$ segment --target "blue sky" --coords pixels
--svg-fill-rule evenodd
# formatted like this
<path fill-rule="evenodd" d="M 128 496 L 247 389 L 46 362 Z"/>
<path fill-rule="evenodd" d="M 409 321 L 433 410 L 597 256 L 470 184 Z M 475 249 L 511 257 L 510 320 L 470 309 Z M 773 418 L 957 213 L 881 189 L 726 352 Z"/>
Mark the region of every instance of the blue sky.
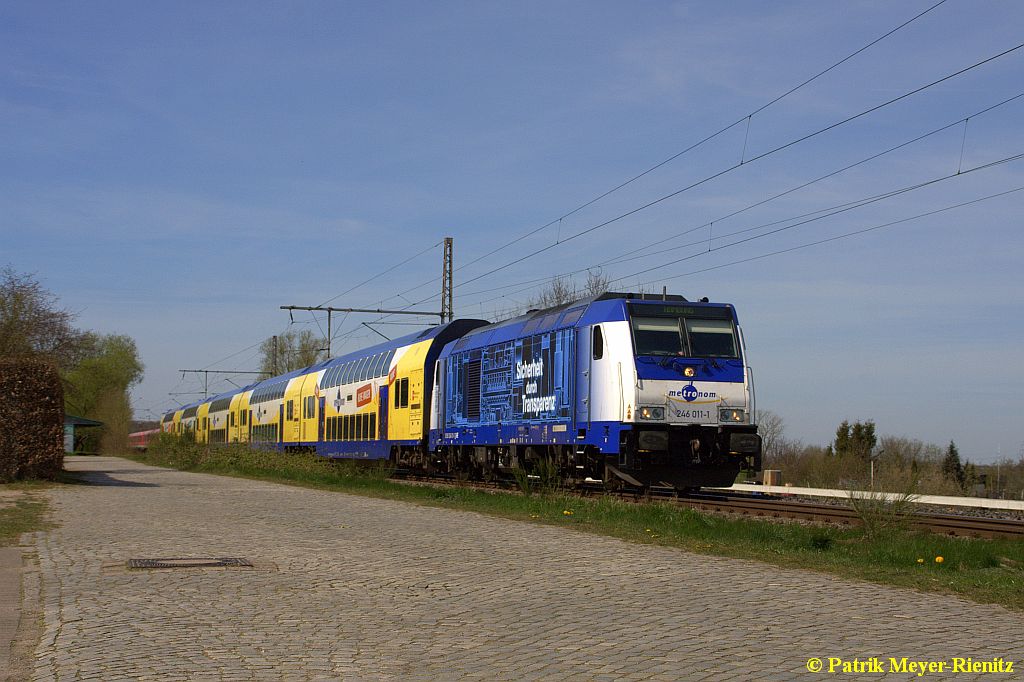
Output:
<path fill-rule="evenodd" d="M 981 462 L 1021 452 L 1024 373 L 1023 191 L 851 237 L 764 258 L 767 254 L 1024 187 L 1024 159 L 959 174 L 1024 152 L 1024 97 L 730 219 L 724 216 L 1024 93 L 1024 48 L 816 137 L 730 170 L 712 181 L 470 283 L 497 267 L 1021 43 L 1024 5 L 1002 1 L 949 0 L 910 25 L 708 143 L 561 221 L 557 218 L 733 122 L 935 3 L 925 2 L 695 2 L 63 3 L 7 2 L 0 7 L 0 261 L 38 276 L 89 329 L 134 336 L 148 371 L 133 397 L 139 417 L 157 415 L 201 385 L 178 368 L 255 369 L 255 343 L 290 326 L 280 304 L 317 305 L 419 252 L 426 253 L 332 302 L 341 306 L 438 306 L 441 238 L 453 235 L 457 267 L 553 220 L 557 223 L 456 273 L 456 315 L 490 317 L 530 299 L 529 281 L 594 265 L 655 242 L 639 259 L 604 266 L 618 289 L 660 291 L 735 303 L 739 312 L 757 382 L 759 406 L 784 416 L 788 436 L 823 445 L 841 420 L 874 419 L 881 433 L 959 445 L 963 456 Z M 730 242 L 789 225 L 794 217 L 952 175 L 919 189 L 727 248 Z M 348 351 L 379 340 L 352 316 L 341 327 L 333 348 Z M 319 328 L 309 316 L 296 314 L 296 329 Z"/>

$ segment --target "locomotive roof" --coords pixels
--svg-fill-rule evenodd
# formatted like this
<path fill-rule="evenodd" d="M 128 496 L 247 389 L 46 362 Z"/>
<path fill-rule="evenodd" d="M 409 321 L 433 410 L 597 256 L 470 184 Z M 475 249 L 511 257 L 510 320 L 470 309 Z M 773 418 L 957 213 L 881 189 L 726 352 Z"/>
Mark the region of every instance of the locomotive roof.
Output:
<path fill-rule="evenodd" d="M 446 356 L 452 352 L 475 348 L 563 328 L 627 319 L 627 303 L 637 303 L 684 302 L 696 305 L 723 306 L 727 304 L 709 304 L 705 298 L 699 302 L 691 302 L 681 295 L 644 294 L 616 292 L 606 292 L 548 308 L 530 311 L 525 314 L 472 330 L 460 339 L 447 345 L 441 355 Z"/>

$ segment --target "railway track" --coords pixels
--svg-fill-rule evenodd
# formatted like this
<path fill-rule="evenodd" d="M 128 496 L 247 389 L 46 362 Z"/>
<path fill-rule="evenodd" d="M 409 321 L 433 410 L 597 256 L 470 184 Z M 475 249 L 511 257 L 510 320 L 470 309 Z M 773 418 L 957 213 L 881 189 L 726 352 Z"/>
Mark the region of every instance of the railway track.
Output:
<path fill-rule="evenodd" d="M 666 501 L 703 511 L 769 519 L 790 519 L 845 526 L 856 526 L 862 523 L 859 514 L 850 507 L 789 500 L 776 497 L 726 493 L 695 493 L 687 495 L 677 495 L 674 490 L 654 488 L 643 494 L 633 491 L 620 491 L 613 494 L 621 499 L 641 503 L 645 501 Z M 910 526 L 923 531 L 959 537 L 994 538 L 1024 538 L 1024 521 L 949 514 L 919 512 L 909 515 Z M 404 482 L 435 485 L 468 486 L 481 489 L 515 491 L 515 486 L 511 481 L 491 482 L 475 482 L 457 481 L 449 477 L 431 477 L 404 475 L 400 473 L 394 477 Z M 576 491 L 565 491 L 570 494 L 591 495 L 595 493 L 610 494 L 595 488 L 584 488 Z"/>
<path fill-rule="evenodd" d="M 857 512 L 849 507 L 802 502 L 772 498 L 760 498 L 720 495 L 697 495 L 678 498 L 677 502 L 682 505 L 702 510 L 765 518 L 809 520 L 815 522 L 849 526 L 861 525 L 861 520 Z M 999 537 L 1024 538 L 1024 521 L 919 512 L 909 515 L 909 525 L 920 530 L 953 536 L 994 538 Z"/>

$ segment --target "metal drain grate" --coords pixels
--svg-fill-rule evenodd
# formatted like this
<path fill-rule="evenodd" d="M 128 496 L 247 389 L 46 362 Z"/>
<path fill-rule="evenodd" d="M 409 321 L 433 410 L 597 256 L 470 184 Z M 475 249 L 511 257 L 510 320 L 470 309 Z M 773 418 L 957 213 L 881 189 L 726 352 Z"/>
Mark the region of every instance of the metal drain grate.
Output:
<path fill-rule="evenodd" d="M 232 567 L 253 567 L 252 563 L 244 558 L 223 557 L 225 558 L 168 558 L 146 559 L 130 559 L 127 563 L 128 569 L 150 569 L 183 568 Z"/>

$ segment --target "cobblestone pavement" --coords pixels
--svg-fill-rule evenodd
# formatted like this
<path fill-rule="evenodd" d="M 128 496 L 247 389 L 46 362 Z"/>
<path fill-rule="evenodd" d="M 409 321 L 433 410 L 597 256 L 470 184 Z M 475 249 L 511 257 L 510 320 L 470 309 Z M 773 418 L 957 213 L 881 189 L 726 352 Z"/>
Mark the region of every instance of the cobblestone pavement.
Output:
<path fill-rule="evenodd" d="M 19 622 L 19 605 L 21 589 L 20 581 L 21 557 L 20 550 L 16 547 L 0 547 L 0 680 L 6 679 L 3 675 L 3 671 L 11 665 L 10 660 L 11 656 L 10 645 L 15 638 Z"/>
<path fill-rule="evenodd" d="M 806 671 L 807 657 L 910 657 L 915 660 L 950 660 L 953 656 L 1024 661 L 1024 616 L 995 607 L 780 568 L 591 536 L 565 529 L 267 483 L 155 469 L 117 458 L 67 458 L 68 469 L 86 472 L 95 486 L 69 486 L 49 492 L 60 529 L 31 535 L 45 620 L 32 679 L 325 679 L 633 680 L 638 679 L 824 679 Z M 255 568 L 125 570 L 128 558 L 242 556 L 255 562 Z M 982 679 L 986 675 L 926 675 L 926 679 Z M 1017 672 L 989 679 L 1021 679 Z"/>

